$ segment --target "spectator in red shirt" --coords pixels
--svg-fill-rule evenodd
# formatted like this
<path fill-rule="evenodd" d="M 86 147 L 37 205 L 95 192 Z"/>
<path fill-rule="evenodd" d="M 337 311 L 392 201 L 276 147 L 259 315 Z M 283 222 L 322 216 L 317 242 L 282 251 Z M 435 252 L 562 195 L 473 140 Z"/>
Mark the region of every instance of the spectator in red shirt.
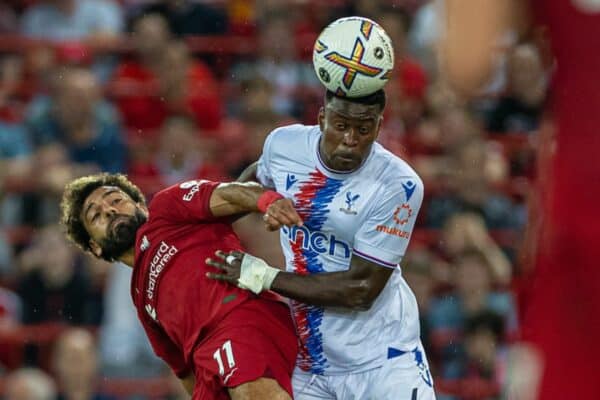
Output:
<path fill-rule="evenodd" d="M 135 58 L 124 62 L 117 68 L 111 84 L 111 90 L 122 113 L 126 125 L 134 130 L 156 130 L 161 126 L 167 116 L 172 113 L 186 113 L 194 117 L 201 129 L 213 130 L 218 128 L 221 120 L 222 104 L 217 84 L 210 69 L 200 61 L 192 58 L 185 44 L 171 39 L 166 21 L 158 15 L 149 15 L 136 22 L 133 33 Z"/>

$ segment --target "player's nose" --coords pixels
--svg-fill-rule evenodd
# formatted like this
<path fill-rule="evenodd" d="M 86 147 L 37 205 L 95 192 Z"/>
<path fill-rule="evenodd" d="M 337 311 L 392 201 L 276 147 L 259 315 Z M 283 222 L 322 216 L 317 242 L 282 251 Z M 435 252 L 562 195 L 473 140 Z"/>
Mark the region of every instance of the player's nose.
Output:
<path fill-rule="evenodd" d="M 349 131 L 344 134 L 343 141 L 344 145 L 351 147 L 356 146 L 358 143 L 358 133 L 354 129 L 350 129 Z"/>

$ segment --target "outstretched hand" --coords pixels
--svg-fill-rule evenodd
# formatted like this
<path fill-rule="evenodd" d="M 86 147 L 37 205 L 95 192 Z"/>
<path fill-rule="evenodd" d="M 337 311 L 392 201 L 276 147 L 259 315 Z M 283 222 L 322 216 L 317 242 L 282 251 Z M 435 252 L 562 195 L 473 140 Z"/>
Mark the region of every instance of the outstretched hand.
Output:
<path fill-rule="evenodd" d="M 268 208 L 266 213 L 264 214 L 263 219 L 266 229 L 270 231 L 275 231 L 279 229 L 283 226 L 303 226 L 303 221 L 297 212 L 291 199 L 283 198 L 272 203 Z"/>
<path fill-rule="evenodd" d="M 232 251 L 228 253 L 219 250 L 215 254 L 217 259 L 209 258 L 205 259 L 207 264 L 219 269 L 220 273 L 207 273 L 207 278 L 223 281 L 258 294 L 265 290 L 269 290 L 275 278 L 280 271 L 279 269 L 271 267 L 263 260 L 257 257 L 238 251 Z"/>
<path fill-rule="evenodd" d="M 205 263 L 220 270 L 216 273 L 209 272 L 205 275 L 209 278 L 216 280 L 224 281 L 237 286 L 241 271 L 241 261 L 245 254 L 245 253 L 238 251 L 225 252 L 218 250 L 215 254 L 216 258 L 207 258 Z"/>

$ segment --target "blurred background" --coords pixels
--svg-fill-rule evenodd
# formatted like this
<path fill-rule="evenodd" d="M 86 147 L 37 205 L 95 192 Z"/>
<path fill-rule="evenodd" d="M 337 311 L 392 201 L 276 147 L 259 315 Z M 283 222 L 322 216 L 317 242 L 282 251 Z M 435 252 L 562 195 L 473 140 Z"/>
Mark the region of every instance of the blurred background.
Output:
<path fill-rule="evenodd" d="M 162 0 L 3 0 L 0 5 L 0 393 L 3 399 L 185 399 L 179 384 L 152 353 L 136 317 L 129 293 L 130 270 L 83 256 L 66 242 L 57 223 L 59 198 L 65 183 L 77 176 L 100 171 L 125 173 L 149 196 L 165 186 L 193 178 L 231 180 L 260 155 L 264 138 L 274 127 L 297 122 L 314 125 L 324 92 L 313 71 L 310 54 L 319 30 L 338 17 L 353 15 L 368 16 L 383 26 L 392 39 L 397 61 L 395 73 L 386 87 L 388 103 L 379 142 L 414 166 L 425 182 L 426 196 L 403 269 L 420 305 L 422 332 L 440 400 L 500 399 L 511 371 L 507 351 L 518 338 L 519 327 L 515 287 L 527 269 L 535 217 L 525 226 L 532 207 L 540 127 L 549 124 L 544 116 L 550 58 L 542 35 L 535 31 L 524 34 L 508 30 L 498 42 L 493 75 L 477 95 L 466 100 L 450 89 L 440 74 L 435 44 L 441 31 L 441 16 L 433 0 Z M 249 216 L 236 225 L 249 250 L 280 266 L 283 262 L 276 234 L 263 233 L 259 217 Z"/>

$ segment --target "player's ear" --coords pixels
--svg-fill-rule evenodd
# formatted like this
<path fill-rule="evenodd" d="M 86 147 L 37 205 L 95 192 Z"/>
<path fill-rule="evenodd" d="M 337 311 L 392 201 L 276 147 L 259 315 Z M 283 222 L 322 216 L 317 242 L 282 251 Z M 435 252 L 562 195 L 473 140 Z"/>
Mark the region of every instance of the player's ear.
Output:
<path fill-rule="evenodd" d="M 325 124 L 325 111 L 324 107 L 320 107 L 318 115 L 318 122 L 321 132 L 325 131 L 324 130 Z"/>
<path fill-rule="evenodd" d="M 101 246 L 92 239 L 90 239 L 88 243 L 89 243 L 90 249 L 91 251 L 96 257 L 101 258 L 102 254 L 102 250 Z"/>

